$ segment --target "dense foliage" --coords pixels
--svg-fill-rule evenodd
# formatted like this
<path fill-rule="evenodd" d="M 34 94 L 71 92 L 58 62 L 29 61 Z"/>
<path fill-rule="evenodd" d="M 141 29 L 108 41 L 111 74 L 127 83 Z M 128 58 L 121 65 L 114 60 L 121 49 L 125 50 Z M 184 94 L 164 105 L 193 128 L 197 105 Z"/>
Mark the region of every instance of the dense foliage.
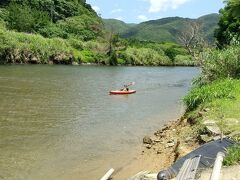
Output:
<path fill-rule="evenodd" d="M 23 5 L 13 3 L 8 7 L 8 11 L 9 13 L 6 19 L 8 23 L 7 26 L 10 29 L 16 30 L 22 32 L 34 33 L 38 31 L 39 31 L 39 29 L 46 27 L 50 24 L 50 19 L 47 13 L 47 12 L 42 11 L 35 9 L 33 9 L 28 6 L 23 4 Z"/>
<path fill-rule="evenodd" d="M 240 47 L 238 46 L 234 46 L 230 47 L 226 48 L 228 49 L 221 50 L 215 49 L 217 50 L 210 50 L 203 53 L 202 54 L 202 60 L 201 65 L 202 69 L 202 73 L 198 80 L 196 80 L 197 83 L 201 85 L 201 84 L 205 84 L 211 82 L 215 80 L 229 78 L 239 79 L 240 77 Z"/>
<path fill-rule="evenodd" d="M 90 5 L 86 4 L 86 0 L 67 0 L 69 1 L 61 0 L 1 0 L 0 5 L 3 7 L 7 7 L 12 3 L 20 5 L 25 5 L 33 9 L 38 9 L 36 10 L 47 12 L 52 21 L 55 22 L 59 20 L 74 16 L 76 16 L 88 13 L 95 13 L 92 9 Z"/>
<path fill-rule="evenodd" d="M 239 45 L 240 39 L 240 20 L 239 16 L 240 8 L 240 1 L 236 0 L 228 0 L 226 5 L 223 9 L 220 10 L 220 20 L 218 24 L 219 25 L 219 29 L 218 27 L 215 32 L 215 36 L 217 39 L 217 44 L 219 48 L 222 48 L 227 45 Z"/>
<path fill-rule="evenodd" d="M 103 22 L 92 9 L 90 5 L 86 4 L 85 0 L 71 0 L 67 1 L 63 0 L 5 0 L 0 2 L 0 30 L 1 42 L 0 49 L 1 63 L 62 63 L 66 64 L 77 63 L 91 63 L 115 65 L 149 65 L 153 66 L 166 65 L 194 65 L 196 64 L 186 50 L 181 46 L 174 43 L 161 43 L 128 39 L 122 39 L 116 34 L 111 31 L 107 32 L 104 28 Z"/>
<path fill-rule="evenodd" d="M 60 37 L 66 39 L 70 37 L 75 37 L 84 40 L 88 40 L 95 39 L 103 33 L 103 24 L 101 20 L 91 8 L 85 1 L 77 0 L 68 1 L 58 0 L 29 0 L 17 1 L 11 0 L 13 1 L 2 1 L 2 9 L 8 10 L 3 18 L 7 23 L 7 27 L 11 30 L 15 30 L 20 32 L 33 33 L 37 33 L 41 34 L 46 37 Z"/>
<path fill-rule="evenodd" d="M 184 99 L 186 105 L 188 110 L 192 110 L 197 108 L 201 104 L 208 102 L 210 102 L 215 99 L 231 97 L 230 93 L 234 88 L 235 81 L 231 79 L 240 79 L 240 46 L 233 46 L 223 50 L 216 49 L 207 51 L 202 54 L 202 58 L 201 67 L 202 68 L 201 75 L 194 81 L 195 87 L 191 91 Z"/>
<path fill-rule="evenodd" d="M 207 126 L 202 122 L 210 120 L 215 122 L 218 126 L 223 134 L 239 142 L 240 140 L 240 126 L 239 122 L 240 114 L 239 110 L 240 104 L 240 49 L 239 42 L 240 26 L 239 22 L 240 12 L 240 0 L 228 0 L 224 9 L 220 10 L 221 16 L 219 23 L 219 27 L 216 31 L 216 35 L 220 49 L 214 49 L 206 51 L 202 54 L 200 63 L 202 68 L 202 72 L 199 78 L 195 82 L 195 86 L 184 99 L 187 109 L 186 118 L 191 119 L 191 121 L 195 123 L 194 126 L 199 136 L 207 132 L 203 127 Z M 238 144 L 229 148 L 227 152 L 227 155 L 224 160 L 224 165 L 230 165 L 239 164 L 240 160 L 240 149 Z"/>

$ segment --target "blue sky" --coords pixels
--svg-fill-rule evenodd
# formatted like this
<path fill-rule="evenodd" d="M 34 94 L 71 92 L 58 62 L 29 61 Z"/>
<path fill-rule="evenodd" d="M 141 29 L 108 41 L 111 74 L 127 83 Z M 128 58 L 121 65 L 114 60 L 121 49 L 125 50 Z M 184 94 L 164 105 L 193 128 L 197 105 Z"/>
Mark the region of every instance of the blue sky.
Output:
<path fill-rule="evenodd" d="M 166 17 L 178 16 L 182 17 L 195 18 L 211 13 L 217 13 L 220 8 L 224 7 L 224 4 L 222 0 L 87 0 L 87 3 L 91 4 L 97 13 L 101 15 L 102 18 L 113 18 L 117 19 L 122 20 L 128 23 L 138 23 L 144 21 L 163 18 Z"/>

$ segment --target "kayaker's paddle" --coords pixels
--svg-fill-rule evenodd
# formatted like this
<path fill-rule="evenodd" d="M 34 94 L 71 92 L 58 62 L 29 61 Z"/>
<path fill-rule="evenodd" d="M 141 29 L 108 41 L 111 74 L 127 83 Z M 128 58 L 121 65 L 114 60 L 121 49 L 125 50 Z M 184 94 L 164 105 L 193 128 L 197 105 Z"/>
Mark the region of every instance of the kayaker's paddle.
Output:
<path fill-rule="evenodd" d="M 127 87 L 128 87 L 132 85 L 135 85 L 135 82 L 132 82 L 127 85 L 124 86 Z"/>

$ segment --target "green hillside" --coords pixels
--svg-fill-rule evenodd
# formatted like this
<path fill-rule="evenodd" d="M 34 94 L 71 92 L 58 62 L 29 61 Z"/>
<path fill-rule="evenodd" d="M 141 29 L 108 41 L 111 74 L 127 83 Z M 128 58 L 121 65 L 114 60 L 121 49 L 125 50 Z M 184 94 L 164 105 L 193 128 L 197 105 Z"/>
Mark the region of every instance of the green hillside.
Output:
<path fill-rule="evenodd" d="M 112 32 L 119 33 L 120 33 L 120 34 L 125 32 L 130 28 L 135 26 L 137 24 L 128 24 L 120 20 L 112 19 L 103 19 L 104 25 L 106 29 Z"/>
<path fill-rule="evenodd" d="M 208 15 L 203 16 L 199 18 L 198 17 L 198 21 L 202 22 L 202 32 L 204 33 L 204 37 L 210 41 L 210 42 L 214 42 L 215 41 L 214 36 L 214 32 L 215 30 L 218 26 L 219 18 L 220 20 L 220 15 L 218 14 L 210 14 Z"/>
<path fill-rule="evenodd" d="M 10 0 L 2 0 L 0 3 L 0 17 L 6 24 L 7 29 L 14 30 L 19 32 L 32 33 L 37 33 L 49 38 L 56 37 L 60 37 L 66 39 L 72 37 L 78 37 L 79 39 L 86 40 L 93 39 L 100 35 L 103 29 L 103 25 L 101 19 L 97 16 L 96 12 L 92 9 L 90 5 L 86 4 L 86 0 L 71 0 L 67 1 L 63 0 L 24 0 L 20 1 Z"/>
<path fill-rule="evenodd" d="M 88 3 L 84 0 L 24 0 L 20 1 L 12 0 L 2 0 L 0 3 L 0 64 L 13 63 L 28 63 L 41 64 L 46 63 L 67 64 L 87 62 L 95 62 L 96 59 L 101 60 L 100 58 L 97 58 L 97 52 L 90 51 L 89 42 L 97 41 L 97 39 L 103 39 L 105 30 L 101 19 Z"/>
<path fill-rule="evenodd" d="M 113 33 L 109 33 L 118 30 L 121 34 L 134 29 L 138 30 L 138 25 L 130 24 L 125 24 L 124 22 L 112 20 L 102 20 L 92 8 L 85 0 L 2 0 L 0 3 L 0 64 L 76 64 L 74 65 L 88 63 L 111 65 L 147 65 L 151 66 L 170 65 L 194 65 L 196 64 L 185 48 L 180 45 L 173 43 L 163 43 L 147 41 L 134 40 L 130 39 L 123 39 Z M 141 32 L 146 37 L 155 39 L 157 34 L 158 26 L 154 27 L 157 33 L 149 34 L 152 25 L 150 21 L 139 25 L 146 27 L 145 33 Z M 168 34 L 166 41 L 171 38 L 171 34 Z M 161 25 L 165 23 L 166 19 L 161 21 Z M 104 27 L 104 24 L 108 28 L 109 32 Z M 173 24 L 179 21 L 172 21 Z"/>
<path fill-rule="evenodd" d="M 217 26 L 217 24 L 219 20 L 219 15 L 217 14 L 208 14 L 210 15 L 203 16 L 197 19 L 193 19 L 177 17 L 170 17 L 157 20 L 153 20 L 141 23 L 137 25 L 133 26 L 129 26 L 128 24 L 121 22 L 121 23 L 117 20 L 105 21 L 105 26 L 108 30 L 110 26 L 111 28 L 111 24 L 120 24 L 122 25 L 117 28 L 113 29 L 117 33 L 119 33 L 121 37 L 126 38 L 134 38 L 140 40 L 158 41 L 173 42 L 177 43 L 178 41 L 178 33 L 181 29 L 185 29 L 189 26 L 189 22 L 196 22 L 201 24 L 200 32 L 201 31 L 203 36 L 207 41 L 212 42 L 213 42 L 214 38 L 214 30 Z"/>

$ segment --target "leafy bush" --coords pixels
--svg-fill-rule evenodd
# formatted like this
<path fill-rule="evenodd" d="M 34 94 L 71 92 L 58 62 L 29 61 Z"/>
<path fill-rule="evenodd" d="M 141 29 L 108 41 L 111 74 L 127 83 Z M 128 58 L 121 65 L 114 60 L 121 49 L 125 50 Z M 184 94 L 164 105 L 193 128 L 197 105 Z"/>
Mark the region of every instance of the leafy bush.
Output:
<path fill-rule="evenodd" d="M 39 33 L 45 37 L 50 38 L 54 38 L 59 37 L 65 39 L 67 39 L 69 36 L 70 35 L 58 26 L 56 24 L 50 23 L 49 25 L 38 30 L 38 34 Z"/>
<path fill-rule="evenodd" d="M 176 57 L 174 59 L 174 64 L 177 65 L 183 65 L 192 66 L 196 65 L 196 64 L 192 58 L 192 56 L 188 55 L 176 55 Z"/>
<path fill-rule="evenodd" d="M 124 52 L 126 53 L 120 54 L 120 58 L 122 58 L 126 60 L 126 62 L 135 65 L 170 65 L 171 63 L 171 62 L 168 57 L 160 54 L 158 54 L 158 52 L 152 49 L 148 48 L 129 48 Z"/>
<path fill-rule="evenodd" d="M 8 14 L 8 11 L 4 8 L 0 8 L 0 19 L 2 19 L 2 20 L 7 18 Z"/>
<path fill-rule="evenodd" d="M 234 47 L 230 47 L 224 50 L 211 50 L 206 53 L 205 52 L 202 56 L 202 65 L 201 63 L 202 69 L 202 74 L 198 80 L 199 85 L 200 84 L 204 84 L 218 79 L 230 78 L 234 78 L 239 79 L 240 77 L 240 49 L 239 45 Z"/>
<path fill-rule="evenodd" d="M 91 7 L 92 6 L 87 5 L 85 0 L 20 0 L 22 1 L 15 0 L 14 2 L 20 4 L 24 4 L 30 7 L 30 8 L 37 9 L 41 11 L 44 11 L 48 13 L 54 23 L 58 21 L 59 20 L 74 16 L 77 16 L 83 14 L 88 14 L 92 13 L 93 14 L 95 13 Z M 7 6 L 9 6 L 9 2 L 10 3 L 13 1 L 8 0 L 1 0 L 0 3 L 0 5 Z"/>
<path fill-rule="evenodd" d="M 72 47 L 80 51 L 84 49 L 84 46 L 82 41 L 74 39 L 75 38 L 71 38 L 67 40 L 67 41 L 71 47 Z"/>
<path fill-rule="evenodd" d="M 33 9 L 28 6 L 24 4 L 22 5 L 14 3 L 12 3 L 8 8 L 9 14 L 6 20 L 8 21 L 7 25 L 9 29 L 13 29 L 22 32 L 27 32 L 29 33 L 36 32 L 40 29 L 46 27 L 50 22 L 50 20 L 48 15 L 46 12 L 40 11 L 36 9 Z"/>
<path fill-rule="evenodd" d="M 86 41 L 93 39 L 94 39 L 102 33 L 102 29 L 103 27 L 102 23 L 99 18 L 97 18 L 90 16 L 84 14 L 84 15 L 67 18 L 67 19 L 59 21 L 57 24 L 58 28 L 59 27 L 65 32 L 71 35 L 77 36 L 83 40 Z"/>
<path fill-rule="evenodd" d="M 5 29 L 5 22 L 4 21 L 0 19 L 0 29 Z"/>
<path fill-rule="evenodd" d="M 112 50 L 110 53 L 109 60 L 109 64 L 113 66 L 116 66 L 118 64 L 118 60 L 117 55 L 115 50 Z"/>
<path fill-rule="evenodd" d="M 39 35 L 35 35 L 15 32 L 3 30 L 0 30 L 0 55 L 1 63 L 47 63 L 50 61 L 58 60 L 66 63 L 70 63 L 70 61 L 73 57 L 72 56 L 72 52 L 74 48 L 70 46 L 67 42 L 62 39 L 56 38 L 51 39 L 45 38 Z"/>
<path fill-rule="evenodd" d="M 221 81 L 217 81 L 207 85 L 200 87 L 196 87 L 192 89 L 188 95 L 184 97 L 184 102 L 187 107 L 187 111 L 190 111 L 195 109 L 201 104 L 208 103 L 215 99 L 220 98 L 230 98 L 231 96 L 231 92 L 234 90 L 235 86 L 235 81 L 228 79 L 227 80 Z"/>
<path fill-rule="evenodd" d="M 98 60 L 96 54 L 91 51 L 87 50 L 83 50 L 82 52 L 81 50 L 81 59 L 83 63 L 96 63 Z"/>
<path fill-rule="evenodd" d="M 218 28 L 215 31 L 215 36 L 217 40 L 217 46 L 220 48 L 227 47 L 225 46 L 237 44 L 239 45 L 240 41 L 240 33 L 239 29 L 240 23 L 239 15 L 240 5 L 239 0 L 233 1 L 235 0 L 227 0 L 229 1 L 224 1 L 226 2 L 226 6 L 222 9 L 219 11 L 221 16 L 218 24 Z"/>

